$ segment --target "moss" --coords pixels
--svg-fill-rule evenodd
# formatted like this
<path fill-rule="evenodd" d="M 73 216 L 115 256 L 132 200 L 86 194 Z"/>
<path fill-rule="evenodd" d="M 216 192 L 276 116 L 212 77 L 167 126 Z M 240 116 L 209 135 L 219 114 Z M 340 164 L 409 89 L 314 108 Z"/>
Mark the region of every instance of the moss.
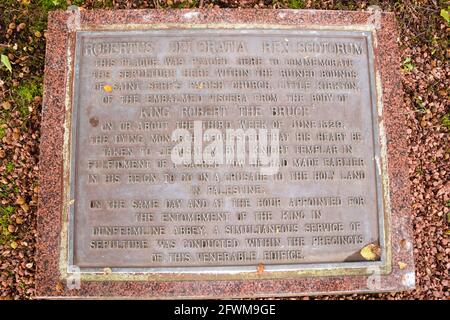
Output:
<path fill-rule="evenodd" d="M 192 1 L 185 0 L 181 0 L 181 1 L 176 3 L 172 5 L 168 5 L 170 6 L 168 7 L 181 9 L 196 8 L 198 5 L 198 1 L 194 0 Z"/>
<path fill-rule="evenodd" d="M 289 2 L 288 7 L 292 9 L 301 9 L 305 7 L 304 2 L 301 0 L 289 0 Z"/>
<path fill-rule="evenodd" d="M 11 173 L 14 169 L 15 165 L 14 167 L 14 163 L 10 162 L 8 162 L 6 166 L 6 171 L 7 173 Z"/>
<path fill-rule="evenodd" d="M 67 8 L 67 4 L 66 0 L 42 0 L 38 1 L 38 5 L 44 10 L 47 11 L 56 10 L 61 9 L 59 10 L 64 10 Z"/>
<path fill-rule="evenodd" d="M 0 183 L 0 199 L 6 199 L 10 197 L 11 195 L 18 194 L 20 190 L 15 181 L 13 181 L 9 184 L 6 184 Z"/>
<path fill-rule="evenodd" d="M 0 127 L 0 141 L 6 134 L 6 130 L 4 128 Z M 1 122 L 0 120 L 0 124 L 1 126 Z"/>
<path fill-rule="evenodd" d="M 4 185 L 0 184 L 0 199 L 4 198 L 6 199 L 8 195 L 7 190 L 6 185 Z"/>
<path fill-rule="evenodd" d="M 40 0 L 37 4 L 46 12 L 54 10 L 65 10 L 68 8 L 67 1 L 65 0 Z M 113 0 L 95 0 L 91 1 L 91 8 L 94 9 L 98 9 L 113 8 L 114 4 Z M 81 6 L 86 2 L 83 0 L 72 0 L 70 5 Z"/>
<path fill-rule="evenodd" d="M 41 77 L 35 77 L 22 83 L 18 88 L 14 90 L 15 101 L 21 114 L 24 119 L 29 115 L 29 106 L 33 100 L 37 96 L 42 96 L 42 81 Z"/>
<path fill-rule="evenodd" d="M 7 205 L 9 206 L 0 206 L 0 225 L 1 229 L 0 236 L 0 244 L 4 244 L 15 239 L 15 238 L 8 230 L 9 220 L 11 215 L 14 213 L 15 209 L 13 206 Z"/>
<path fill-rule="evenodd" d="M 447 113 L 447 114 L 443 116 L 441 122 L 443 126 L 449 130 L 450 130 L 450 113 Z"/>
<path fill-rule="evenodd" d="M 84 4 L 85 1 L 83 0 L 73 0 L 72 3 L 72 5 L 78 6 L 82 6 L 80 5 Z M 98 1 L 94 0 L 94 3 L 101 2 L 97 0 Z"/>
<path fill-rule="evenodd" d="M 113 0 L 94 0 L 92 5 L 94 9 L 98 9 L 103 8 L 101 9 L 110 8 L 114 8 L 114 4 Z M 83 1 L 82 0 L 80 1 L 75 1 L 77 2 L 81 2 L 80 4 L 76 4 L 74 1 L 73 4 L 80 5 L 81 5 Z"/>
<path fill-rule="evenodd" d="M 10 110 L 6 110 L 1 108 L 1 105 L 0 108 L 0 144 L 1 146 L 1 141 L 6 134 L 6 129 L 7 125 L 5 124 L 8 124 L 11 118 L 11 114 Z"/>

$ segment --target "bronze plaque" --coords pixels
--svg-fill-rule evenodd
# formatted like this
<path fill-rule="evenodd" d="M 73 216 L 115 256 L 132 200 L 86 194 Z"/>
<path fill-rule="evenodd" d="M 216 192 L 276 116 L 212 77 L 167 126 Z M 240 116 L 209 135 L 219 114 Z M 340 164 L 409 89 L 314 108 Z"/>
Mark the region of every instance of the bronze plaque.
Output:
<path fill-rule="evenodd" d="M 359 251 L 369 245 L 383 248 L 384 231 L 379 132 L 375 95 L 371 33 L 363 31 L 234 29 L 178 30 L 164 30 L 77 32 L 71 142 L 71 211 L 69 219 L 69 264 L 91 271 L 110 267 L 112 271 L 145 272 L 227 272 L 252 270 L 263 264 L 266 270 L 292 270 L 318 266 L 340 267 L 353 266 L 365 260 Z"/>

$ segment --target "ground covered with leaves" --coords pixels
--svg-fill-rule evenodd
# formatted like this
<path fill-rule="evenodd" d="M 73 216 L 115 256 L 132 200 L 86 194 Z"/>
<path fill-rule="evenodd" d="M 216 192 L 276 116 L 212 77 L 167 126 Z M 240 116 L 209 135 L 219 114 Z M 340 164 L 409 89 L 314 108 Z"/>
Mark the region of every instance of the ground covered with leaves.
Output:
<path fill-rule="evenodd" d="M 324 296 L 317 299 L 449 299 L 450 239 L 450 114 L 449 101 L 450 75 L 448 42 L 449 30 L 449 2 L 437 0 L 373 1 L 247 0 L 0 0 L 0 219 L 0 299 L 33 299 L 34 293 L 36 219 L 38 191 L 40 120 L 43 80 L 47 13 L 51 10 L 65 9 L 70 5 L 77 5 L 87 9 L 104 8 L 108 9 L 224 7 L 231 8 L 272 8 L 350 10 L 366 10 L 371 5 L 377 5 L 384 10 L 395 12 L 398 19 L 400 38 L 402 79 L 404 90 L 404 110 L 408 120 L 408 126 L 402 129 L 409 139 L 410 147 L 409 157 L 412 205 L 411 211 L 415 236 L 416 287 L 414 291 L 400 293 L 338 296 Z"/>

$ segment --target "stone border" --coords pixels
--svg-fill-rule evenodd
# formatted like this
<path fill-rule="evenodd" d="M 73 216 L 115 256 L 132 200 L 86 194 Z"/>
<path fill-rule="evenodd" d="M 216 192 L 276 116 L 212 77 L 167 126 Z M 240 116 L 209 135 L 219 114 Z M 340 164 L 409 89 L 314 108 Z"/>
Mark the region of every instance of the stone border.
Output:
<path fill-rule="evenodd" d="M 399 291 L 414 288 L 414 271 L 407 158 L 407 141 L 401 130 L 406 126 L 405 113 L 402 109 L 402 90 L 398 71 L 400 63 L 396 41 L 397 34 L 394 14 L 377 11 L 366 12 L 296 10 L 266 10 L 204 9 L 200 10 L 117 10 L 51 12 L 49 16 L 45 73 L 40 164 L 40 195 L 38 207 L 38 235 L 36 293 L 37 297 L 101 297 L 105 298 L 126 297 L 155 298 L 202 298 L 292 296 L 313 294 Z M 62 214 L 71 206 L 71 201 L 64 191 L 69 180 L 70 161 L 69 157 L 72 86 L 76 31 L 87 30 L 194 28 L 215 27 L 239 28 L 249 26 L 261 28 L 274 28 L 362 30 L 372 32 L 375 60 L 375 72 L 380 133 L 382 150 L 387 156 L 387 161 L 381 161 L 382 172 L 387 173 L 383 182 L 385 190 L 385 219 L 391 231 L 386 243 L 390 258 L 383 271 L 369 267 L 363 275 L 350 272 L 345 276 L 333 274 L 324 275 L 319 273 L 306 276 L 302 273 L 290 273 L 269 277 L 264 272 L 238 276 L 227 280 L 209 275 L 207 279 L 188 280 L 175 276 L 169 280 L 159 274 L 142 274 L 122 280 L 107 272 L 83 279 L 79 289 L 69 289 L 66 279 L 72 275 L 66 273 L 67 215 Z"/>

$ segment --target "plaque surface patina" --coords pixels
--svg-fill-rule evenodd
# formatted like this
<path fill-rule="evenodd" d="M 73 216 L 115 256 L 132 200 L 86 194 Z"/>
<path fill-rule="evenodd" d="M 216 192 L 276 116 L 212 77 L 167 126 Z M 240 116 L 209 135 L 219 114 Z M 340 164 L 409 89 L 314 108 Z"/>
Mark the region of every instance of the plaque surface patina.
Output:
<path fill-rule="evenodd" d="M 136 10 L 100 11 L 78 10 L 54 12 L 49 15 L 40 152 L 36 295 L 42 297 L 231 298 L 395 291 L 414 288 L 414 275 L 406 137 L 402 132 L 406 122 L 398 66 L 395 15 L 378 11 L 354 12 L 299 10 Z"/>
<path fill-rule="evenodd" d="M 368 263 L 359 251 L 368 244 L 384 248 L 383 206 L 379 163 L 380 159 L 374 85 L 372 40 L 369 32 L 304 30 L 207 30 L 150 30 L 142 31 L 78 32 L 76 42 L 75 64 L 76 68 L 73 117 L 71 196 L 75 201 L 71 211 L 71 250 L 69 263 L 86 270 L 110 268 L 114 271 L 203 272 L 252 271 L 262 263 L 267 271 L 304 269 L 332 263 L 336 268 Z M 197 141 L 204 140 L 198 148 L 207 149 L 207 129 L 219 130 L 226 140 L 226 130 L 279 130 L 279 152 L 276 173 L 262 174 L 260 162 L 251 166 L 247 140 L 245 162 L 207 163 L 205 154 L 182 164 L 174 164 L 170 155 L 178 141 L 171 139 L 175 129 L 187 129 Z M 223 140 L 219 143 L 225 147 L 229 141 Z M 234 140 L 235 154 L 240 151 Z"/>

